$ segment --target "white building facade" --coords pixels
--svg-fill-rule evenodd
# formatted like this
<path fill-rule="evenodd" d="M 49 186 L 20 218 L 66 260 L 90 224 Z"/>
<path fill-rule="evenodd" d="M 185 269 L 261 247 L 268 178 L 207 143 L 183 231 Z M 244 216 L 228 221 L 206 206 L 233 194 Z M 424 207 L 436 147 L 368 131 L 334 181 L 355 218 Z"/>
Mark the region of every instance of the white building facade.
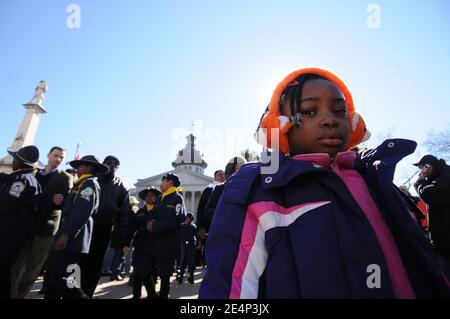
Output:
<path fill-rule="evenodd" d="M 142 189 L 152 186 L 156 187 L 158 190 L 161 183 L 161 178 L 168 173 L 173 173 L 177 175 L 181 182 L 182 192 L 185 202 L 185 206 L 188 211 L 196 216 L 197 209 L 201 194 L 208 185 L 213 182 L 213 178 L 208 176 L 204 175 L 204 170 L 207 166 L 207 164 L 203 159 L 201 153 L 195 149 L 195 137 L 191 134 L 187 136 L 187 144 L 183 149 L 179 151 L 176 159 L 172 164 L 174 169 L 157 175 L 142 179 L 139 178 L 132 193 L 137 195 Z"/>

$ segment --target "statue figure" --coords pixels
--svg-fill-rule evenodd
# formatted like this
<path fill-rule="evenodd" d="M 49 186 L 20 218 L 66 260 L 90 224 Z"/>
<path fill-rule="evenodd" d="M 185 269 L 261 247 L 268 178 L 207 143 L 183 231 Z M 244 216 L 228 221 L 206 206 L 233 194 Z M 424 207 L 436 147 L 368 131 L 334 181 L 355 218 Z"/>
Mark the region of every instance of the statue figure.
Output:
<path fill-rule="evenodd" d="M 46 93 L 48 88 L 47 87 L 46 82 L 43 80 L 42 80 L 38 83 L 40 84 L 36 87 L 34 95 L 30 103 L 35 104 L 41 105 L 41 104 L 44 99 L 45 98 L 44 93 Z"/>

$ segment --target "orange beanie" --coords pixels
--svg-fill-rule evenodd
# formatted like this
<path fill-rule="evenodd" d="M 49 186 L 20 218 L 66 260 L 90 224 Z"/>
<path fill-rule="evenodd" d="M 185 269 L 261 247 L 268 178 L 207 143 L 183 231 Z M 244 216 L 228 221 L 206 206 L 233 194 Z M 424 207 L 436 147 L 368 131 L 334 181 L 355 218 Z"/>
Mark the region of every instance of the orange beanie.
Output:
<path fill-rule="evenodd" d="M 282 94 L 286 87 L 299 77 L 300 75 L 309 73 L 321 76 L 336 84 L 340 91 L 344 94 L 347 110 L 350 132 L 350 137 L 345 149 L 347 150 L 368 139 L 370 134 L 366 127 L 364 120 L 355 110 L 351 93 L 343 81 L 333 73 L 319 68 L 312 67 L 300 69 L 291 73 L 280 82 L 275 89 L 272 96 L 267 113 L 263 116 L 255 136 L 259 143 L 268 148 L 274 148 L 278 143 L 279 151 L 286 154 L 290 152 L 287 134 L 292 125 L 286 116 L 281 115 L 279 105 Z M 272 141 L 272 129 L 279 129 L 279 141 Z"/>

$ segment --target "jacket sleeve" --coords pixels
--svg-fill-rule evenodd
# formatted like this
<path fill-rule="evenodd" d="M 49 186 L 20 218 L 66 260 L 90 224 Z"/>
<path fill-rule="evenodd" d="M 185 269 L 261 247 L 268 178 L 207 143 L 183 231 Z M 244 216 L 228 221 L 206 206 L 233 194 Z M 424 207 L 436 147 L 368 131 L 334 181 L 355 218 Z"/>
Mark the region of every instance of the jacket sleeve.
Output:
<path fill-rule="evenodd" d="M 61 173 L 60 181 L 59 181 L 58 185 L 55 189 L 55 194 L 62 194 L 65 201 L 67 198 L 70 190 L 73 186 L 73 177 L 65 173 Z M 56 210 L 60 210 L 64 207 L 64 202 L 60 205 L 54 205 L 54 209 Z M 53 203 L 53 198 L 52 201 Z"/>
<path fill-rule="evenodd" d="M 80 232 L 94 212 L 97 206 L 98 198 L 98 191 L 95 185 L 92 181 L 88 180 L 81 186 L 72 206 L 70 214 L 64 222 L 61 229 L 61 234 L 66 234 L 72 238 L 76 236 Z"/>
<path fill-rule="evenodd" d="M 204 214 L 205 212 L 206 205 L 210 196 L 212 191 L 212 187 L 207 187 L 202 193 L 199 202 L 197 210 L 197 223 L 199 228 L 204 228 L 205 218 Z"/>
<path fill-rule="evenodd" d="M 232 176 L 222 187 L 221 195 L 217 205 L 208 235 L 205 250 L 207 270 L 199 291 L 199 298 L 204 299 L 229 299 L 232 286 L 233 277 L 233 273 L 239 252 L 243 230 L 247 214 L 247 208 L 253 187 L 254 182 L 260 174 L 260 163 L 248 163 L 242 165 L 239 171 Z"/>
<path fill-rule="evenodd" d="M 131 206 L 129 202 L 129 192 L 122 184 L 121 187 L 120 197 L 116 219 L 114 232 L 116 232 L 117 239 L 119 244 L 123 245 L 127 243 L 128 239 L 130 223 L 130 216 Z"/>
<path fill-rule="evenodd" d="M 444 205 L 449 205 L 450 201 L 450 196 L 449 198 L 450 190 L 450 185 L 449 176 L 440 176 L 433 180 L 420 180 L 415 183 L 415 187 L 417 192 L 421 198 L 424 202 L 430 205 L 435 205 L 439 206 Z"/>
<path fill-rule="evenodd" d="M 59 210 L 61 210 L 62 209 L 64 205 L 64 201 L 66 200 L 70 190 L 72 189 L 73 185 L 73 178 L 71 175 L 64 173 L 62 173 L 60 189 L 58 190 L 58 194 L 62 194 L 64 196 L 64 200 L 62 204 L 60 205 L 55 205 L 55 208 Z"/>
<path fill-rule="evenodd" d="M 37 198 L 40 192 L 40 187 L 36 183 L 32 183 L 30 179 L 25 177 L 20 177 L 15 180 L 11 185 L 4 185 L 9 188 L 4 190 L 6 193 L 6 197 L 4 202 L 1 208 L 2 211 L 10 212 L 27 211 L 33 213 L 36 211 Z"/>
<path fill-rule="evenodd" d="M 170 231 L 179 227 L 185 218 L 184 205 L 183 200 L 181 196 L 177 196 L 173 202 L 173 207 L 167 207 L 167 211 L 162 214 L 158 215 L 159 218 L 155 219 L 152 228 L 152 235 L 158 236 L 166 232 Z"/>
<path fill-rule="evenodd" d="M 199 298 L 204 299 L 228 299 L 230 294 L 234 266 L 238 255 L 241 236 L 246 214 L 246 210 L 244 206 L 225 201 L 223 196 L 218 204 L 208 236 L 205 252 L 207 268 L 207 272 L 202 282 L 199 293 Z"/>

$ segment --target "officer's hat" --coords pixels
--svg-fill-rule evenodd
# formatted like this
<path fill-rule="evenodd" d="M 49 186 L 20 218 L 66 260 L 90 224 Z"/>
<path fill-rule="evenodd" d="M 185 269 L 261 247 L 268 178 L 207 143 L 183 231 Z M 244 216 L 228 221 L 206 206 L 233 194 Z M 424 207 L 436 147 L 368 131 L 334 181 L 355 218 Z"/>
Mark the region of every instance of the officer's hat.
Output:
<path fill-rule="evenodd" d="M 152 187 L 146 188 L 144 189 L 139 192 L 138 195 L 141 200 L 145 200 L 146 197 L 149 192 L 150 192 L 154 193 L 156 197 L 160 196 L 161 194 L 161 192 L 157 189 L 155 187 L 151 186 Z"/>
<path fill-rule="evenodd" d="M 100 163 L 94 155 L 85 155 L 87 156 L 83 156 L 80 160 L 74 160 L 68 163 L 75 169 L 82 164 L 91 165 L 95 168 L 93 174 L 96 175 L 103 175 L 108 173 L 109 172 L 109 168 L 105 165 Z"/>
<path fill-rule="evenodd" d="M 35 168 L 39 168 L 38 160 L 39 158 L 39 151 L 37 147 L 32 145 L 27 146 L 23 147 L 17 151 L 14 151 L 10 149 L 9 148 L 8 152 L 12 157 L 17 159 L 21 161 L 23 163 L 30 166 Z"/>
<path fill-rule="evenodd" d="M 179 187 L 181 183 L 179 178 L 176 174 L 170 173 L 168 173 L 164 175 L 161 180 L 168 180 L 172 181 L 172 182 L 175 187 Z"/>

